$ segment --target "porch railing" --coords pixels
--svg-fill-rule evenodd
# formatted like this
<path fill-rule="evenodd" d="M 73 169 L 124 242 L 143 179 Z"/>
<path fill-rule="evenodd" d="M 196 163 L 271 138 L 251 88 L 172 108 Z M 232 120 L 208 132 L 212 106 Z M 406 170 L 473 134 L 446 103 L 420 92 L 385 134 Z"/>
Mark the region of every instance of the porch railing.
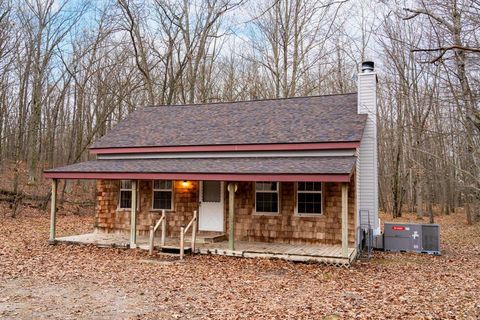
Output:
<path fill-rule="evenodd" d="M 161 231 L 161 246 L 165 246 L 166 230 L 166 217 L 165 210 L 162 210 L 162 214 L 161 217 L 154 226 L 150 226 L 149 250 L 150 255 L 154 254 L 153 253 L 154 245 L 154 236 L 156 231 L 160 225 L 162 226 Z"/>
<path fill-rule="evenodd" d="M 181 226 L 180 235 L 180 257 L 181 261 L 184 257 L 184 254 L 185 236 L 189 229 L 190 228 L 192 227 L 191 244 L 191 246 L 192 254 L 195 250 L 196 233 L 197 225 L 197 213 L 196 209 L 193 213 L 193 217 L 186 227 L 183 225 Z"/>

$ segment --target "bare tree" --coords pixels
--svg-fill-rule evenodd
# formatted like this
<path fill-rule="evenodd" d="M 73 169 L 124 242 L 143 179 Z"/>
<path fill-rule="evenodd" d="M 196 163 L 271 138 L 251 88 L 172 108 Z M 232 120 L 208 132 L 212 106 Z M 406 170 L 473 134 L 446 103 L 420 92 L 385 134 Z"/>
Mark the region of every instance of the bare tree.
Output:
<path fill-rule="evenodd" d="M 37 179 L 37 167 L 46 167 L 89 159 L 88 146 L 134 110 L 145 105 L 229 101 L 318 94 L 346 93 L 356 91 L 354 75 L 363 59 L 375 59 L 378 74 L 380 207 L 398 217 L 406 210 L 415 212 L 420 219 L 427 213 L 432 221 L 435 213 L 450 213 L 457 207 L 480 200 L 480 138 L 478 101 L 480 81 L 478 30 L 480 26 L 479 0 L 415 1 L 407 8 L 396 2 L 285 0 L 238 1 L 230 0 L 189 1 L 185 0 L 119 0 L 107 2 L 91 2 L 87 0 L 26 0 L 18 1 L 0 0 L 0 160 L 14 169 L 13 194 L 22 195 L 20 177 L 27 166 L 31 183 Z M 20 209 L 21 198 L 16 198 L 14 214 Z M 62 194 L 69 192 L 69 184 L 63 184 Z"/>
<path fill-rule="evenodd" d="M 39 140 L 42 110 L 43 101 L 48 98 L 50 91 L 45 85 L 47 75 L 55 51 L 63 40 L 79 19 L 83 13 L 85 7 L 80 7 L 75 10 L 64 10 L 70 2 L 65 1 L 57 7 L 54 0 L 45 1 L 35 0 L 33 1 L 24 1 L 19 10 L 19 17 L 20 21 L 24 27 L 29 57 L 28 65 L 31 72 L 31 114 L 28 132 L 29 140 L 29 182 L 34 183 L 37 178 L 37 166 L 39 158 L 40 147 Z"/>
<path fill-rule="evenodd" d="M 436 41 L 428 46 L 420 46 L 412 48 L 412 52 L 421 53 L 420 58 L 425 62 L 436 64 L 441 64 L 447 75 L 446 82 L 458 111 L 458 115 L 463 127 L 465 143 L 457 150 L 461 155 L 458 164 L 462 179 L 464 194 L 468 202 L 480 200 L 480 110 L 478 106 L 478 94 L 473 91 L 471 85 L 472 80 L 475 76 L 472 60 L 476 55 L 477 60 L 480 52 L 480 46 L 474 30 L 478 27 L 478 16 L 480 10 L 478 1 L 465 1 L 451 0 L 449 1 L 441 1 L 419 2 L 415 8 L 405 8 L 406 13 L 405 20 L 413 20 L 423 16 L 429 21 L 432 32 L 432 37 Z"/>

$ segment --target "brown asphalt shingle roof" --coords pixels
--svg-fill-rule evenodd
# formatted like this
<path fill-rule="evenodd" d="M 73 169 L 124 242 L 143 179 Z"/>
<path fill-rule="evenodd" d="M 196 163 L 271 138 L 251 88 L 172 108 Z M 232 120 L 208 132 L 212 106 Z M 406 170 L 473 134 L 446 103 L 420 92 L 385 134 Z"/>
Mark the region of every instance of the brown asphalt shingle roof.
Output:
<path fill-rule="evenodd" d="M 145 107 L 139 108 L 93 144 L 92 148 L 112 148 L 158 146 L 179 146 L 294 143 L 348 142 L 361 141 L 366 115 L 357 115 L 357 93 L 348 94 L 292 98 L 285 99 L 190 105 Z"/>
<path fill-rule="evenodd" d="M 59 173 L 72 172 L 77 173 L 82 172 L 101 173 L 216 173 L 257 174 L 347 174 L 351 174 L 357 157 L 351 156 L 337 156 L 335 157 L 290 157 L 268 158 L 257 157 L 253 158 L 203 158 L 199 159 L 193 158 L 160 159 L 97 160 L 84 162 L 47 170 L 44 172 L 55 172 Z"/>

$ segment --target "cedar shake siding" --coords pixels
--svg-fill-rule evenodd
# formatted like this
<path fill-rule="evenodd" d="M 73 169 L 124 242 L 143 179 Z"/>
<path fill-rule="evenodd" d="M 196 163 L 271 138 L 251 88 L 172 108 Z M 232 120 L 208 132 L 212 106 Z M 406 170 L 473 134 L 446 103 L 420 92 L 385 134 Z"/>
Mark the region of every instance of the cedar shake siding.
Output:
<path fill-rule="evenodd" d="M 283 182 L 279 184 L 279 213 L 275 215 L 264 215 L 256 214 L 254 208 L 254 182 L 238 182 L 238 190 L 235 195 L 235 240 L 248 241 L 273 242 L 299 244 L 304 243 L 341 244 L 341 184 L 332 182 L 324 183 L 323 194 L 324 207 L 323 214 L 315 217 L 302 217 L 295 215 L 295 182 Z M 120 181 L 116 180 L 97 180 L 97 200 L 95 226 L 98 231 L 110 233 L 130 233 L 130 209 L 118 209 L 118 202 Z M 181 225 L 189 223 L 194 210 L 198 210 L 198 181 L 188 181 L 188 187 L 183 187 L 181 181 L 174 181 L 174 204 L 173 211 L 167 213 L 167 236 L 178 237 Z M 137 231 L 139 235 L 148 235 L 150 225 L 154 224 L 160 217 L 161 212 L 152 210 L 152 181 L 139 181 L 138 194 Z M 352 246 L 354 242 L 355 216 L 355 184 L 353 175 L 352 180 L 349 184 L 349 241 Z M 225 206 L 224 213 L 225 233 L 228 234 L 228 194 L 225 190 Z"/>
<path fill-rule="evenodd" d="M 280 183 L 279 198 L 279 214 L 256 214 L 254 208 L 254 183 L 243 182 L 238 184 L 238 190 L 235 195 L 235 239 L 242 241 L 272 242 L 297 244 L 308 243 L 333 244 L 341 244 L 341 183 L 325 183 L 323 190 L 324 196 L 324 214 L 315 217 L 295 215 L 295 183 L 291 182 Z M 348 212 L 349 216 L 349 244 L 354 245 L 355 213 L 355 193 L 353 179 L 349 186 Z M 226 199 L 225 222 L 225 229 L 228 235 L 228 199 Z"/>
<path fill-rule="evenodd" d="M 118 209 L 120 180 L 97 180 L 96 186 L 97 190 L 97 200 L 95 220 L 95 229 L 101 232 L 114 233 L 123 233 L 128 234 L 130 231 L 130 209 Z M 178 236 L 181 225 L 186 224 L 192 219 L 194 210 L 198 210 L 198 183 L 190 180 L 187 188 L 183 187 L 181 181 L 175 181 L 173 189 L 174 204 L 173 211 L 167 211 L 167 228 L 168 236 Z M 152 181 L 144 181 L 139 181 L 138 194 L 137 229 L 139 235 L 148 235 L 150 226 L 155 223 L 161 217 L 161 210 L 152 210 Z"/>

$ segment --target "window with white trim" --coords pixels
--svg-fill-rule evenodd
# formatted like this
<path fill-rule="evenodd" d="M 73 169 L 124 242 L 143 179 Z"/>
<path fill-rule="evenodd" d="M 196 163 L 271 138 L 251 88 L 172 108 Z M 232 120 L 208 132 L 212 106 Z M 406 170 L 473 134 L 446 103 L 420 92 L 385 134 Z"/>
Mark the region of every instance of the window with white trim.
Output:
<path fill-rule="evenodd" d="M 255 209 L 256 213 L 278 213 L 279 209 L 279 201 L 278 186 L 278 182 L 255 182 Z"/>
<path fill-rule="evenodd" d="M 120 183 L 119 207 L 121 209 L 131 209 L 132 197 L 132 185 L 131 180 L 121 180 Z"/>
<path fill-rule="evenodd" d="M 155 210 L 161 210 L 163 209 L 168 210 L 172 210 L 173 206 L 173 182 L 170 180 L 153 180 L 153 189 L 152 208 Z"/>
<path fill-rule="evenodd" d="M 322 198 L 322 182 L 297 182 L 297 213 L 301 215 L 303 214 L 310 215 L 319 215 L 323 213 Z"/>

